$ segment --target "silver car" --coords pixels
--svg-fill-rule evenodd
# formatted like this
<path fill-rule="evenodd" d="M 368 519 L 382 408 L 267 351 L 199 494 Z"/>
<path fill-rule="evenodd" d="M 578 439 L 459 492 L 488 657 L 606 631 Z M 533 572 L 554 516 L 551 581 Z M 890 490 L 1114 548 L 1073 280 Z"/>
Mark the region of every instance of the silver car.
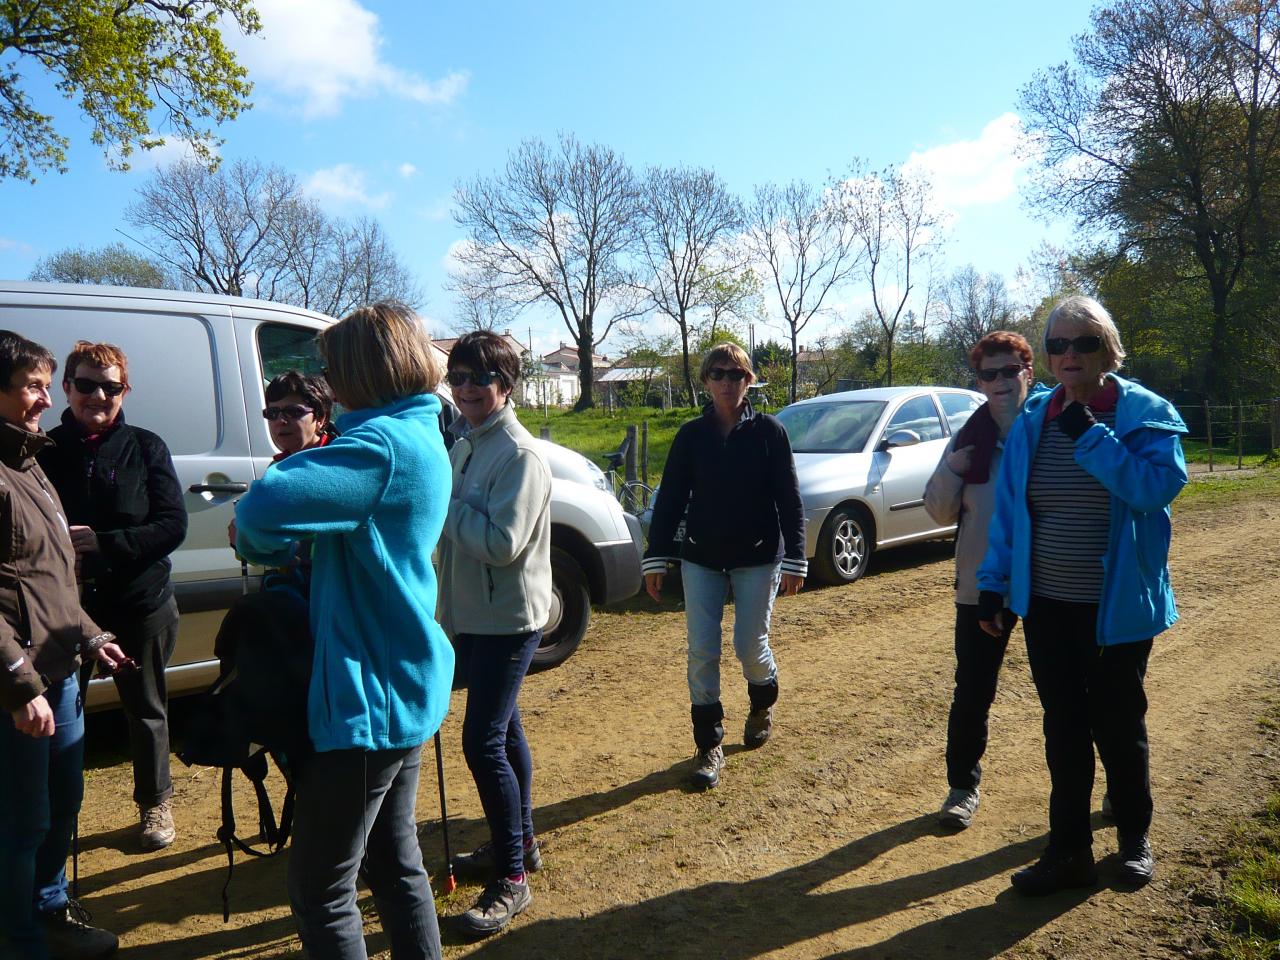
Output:
<path fill-rule="evenodd" d="M 986 398 L 971 390 L 916 386 L 866 389 L 825 395 L 791 404 L 775 414 L 787 430 L 792 445 L 806 519 L 806 551 L 814 578 L 831 583 L 850 583 L 864 574 L 872 551 L 952 534 L 956 526 L 938 526 L 924 509 L 924 489 L 949 440 Z"/>

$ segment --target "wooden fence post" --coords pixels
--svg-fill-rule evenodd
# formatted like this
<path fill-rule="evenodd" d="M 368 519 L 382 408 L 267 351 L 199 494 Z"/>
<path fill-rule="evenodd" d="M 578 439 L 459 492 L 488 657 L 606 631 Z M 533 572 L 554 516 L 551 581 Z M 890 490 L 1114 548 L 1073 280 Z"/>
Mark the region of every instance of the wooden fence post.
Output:
<path fill-rule="evenodd" d="M 1204 400 L 1204 412 L 1207 438 L 1208 456 L 1208 468 L 1209 472 L 1213 472 L 1214 463 L 1213 456 L 1213 440 L 1212 427 L 1211 408 L 1208 400 Z"/>
<path fill-rule="evenodd" d="M 1242 399 L 1238 399 L 1237 406 L 1237 422 L 1236 426 L 1237 440 L 1237 470 L 1242 469 L 1243 445 L 1243 403 Z"/>
<path fill-rule="evenodd" d="M 551 431 L 549 423 L 545 423 L 540 426 L 540 438 L 549 441 L 551 438 Z"/>
<path fill-rule="evenodd" d="M 626 430 L 627 446 L 624 462 L 625 466 L 625 477 L 627 482 L 634 482 L 637 478 L 637 456 L 636 452 L 637 444 L 637 426 L 629 425 Z"/>
<path fill-rule="evenodd" d="M 1280 398 L 1272 398 L 1269 403 L 1270 413 L 1270 451 L 1276 450 L 1277 446 L 1277 433 L 1280 432 Z"/>
<path fill-rule="evenodd" d="M 648 419 L 641 422 L 641 478 L 643 483 L 648 486 L 649 475 L 648 464 Z"/>

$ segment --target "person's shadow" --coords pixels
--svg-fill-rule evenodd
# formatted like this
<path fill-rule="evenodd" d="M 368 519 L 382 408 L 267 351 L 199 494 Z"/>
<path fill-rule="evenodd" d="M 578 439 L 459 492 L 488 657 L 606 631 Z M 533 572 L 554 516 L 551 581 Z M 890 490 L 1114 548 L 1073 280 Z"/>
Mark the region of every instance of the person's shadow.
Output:
<path fill-rule="evenodd" d="M 895 847 L 938 833 L 934 815 L 922 815 L 854 840 L 815 860 L 756 879 L 710 883 L 578 918 L 559 918 L 520 923 L 504 935 L 481 945 L 471 956 L 501 958 L 551 957 L 612 958 L 650 957 L 746 960 L 909 909 L 953 890 L 1011 871 L 1034 859 L 1046 843 L 1043 835 L 915 875 L 821 892 L 823 886 L 846 877 Z M 967 960 L 993 957 L 1088 898 L 1092 891 L 1084 888 L 1033 901 L 1005 892 L 992 903 L 914 926 L 884 942 L 838 954 L 847 958 L 905 958 L 954 957 L 959 944 Z M 447 923 L 443 929 L 446 942 L 459 942 Z"/>

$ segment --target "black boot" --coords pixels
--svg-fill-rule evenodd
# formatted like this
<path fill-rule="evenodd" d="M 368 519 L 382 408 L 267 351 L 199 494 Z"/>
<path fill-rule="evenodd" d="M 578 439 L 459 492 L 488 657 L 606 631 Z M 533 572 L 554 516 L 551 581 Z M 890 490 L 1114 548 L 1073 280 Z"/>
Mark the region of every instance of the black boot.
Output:
<path fill-rule="evenodd" d="M 754 749 L 763 745 L 771 736 L 772 716 L 772 709 L 778 698 L 778 683 L 776 679 L 764 684 L 748 683 L 748 692 L 751 706 L 751 710 L 745 722 L 743 739 L 746 749 Z"/>
<path fill-rule="evenodd" d="M 694 785 L 704 790 L 717 786 L 724 759 L 721 745 L 723 738 L 723 709 L 720 702 L 706 705 L 692 705 L 691 714 L 695 742 L 697 749 L 691 778 Z"/>
<path fill-rule="evenodd" d="M 1044 896 L 1069 888 L 1093 886 L 1098 880 L 1091 848 L 1085 848 L 1069 854 L 1063 854 L 1048 849 L 1037 863 L 1016 872 L 1011 876 L 1011 885 L 1020 893 L 1030 896 Z"/>

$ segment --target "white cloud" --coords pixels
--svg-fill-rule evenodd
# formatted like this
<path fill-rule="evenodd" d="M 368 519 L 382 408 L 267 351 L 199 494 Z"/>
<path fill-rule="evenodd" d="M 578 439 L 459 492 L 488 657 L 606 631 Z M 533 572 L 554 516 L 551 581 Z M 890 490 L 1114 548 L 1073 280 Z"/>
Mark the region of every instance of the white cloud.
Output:
<path fill-rule="evenodd" d="M 137 150 L 129 156 L 130 172 L 137 173 L 148 173 L 162 166 L 167 166 L 178 161 L 196 159 L 196 154 L 190 141 L 177 138 L 168 138 L 159 146 L 149 150 Z M 206 144 L 215 157 L 219 155 L 217 144 L 213 142 Z"/>
<path fill-rule="evenodd" d="M 417 172 L 417 168 L 412 162 L 404 162 L 398 168 L 398 173 L 403 178 L 408 179 L 414 176 Z"/>
<path fill-rule="evenodd" d="M 34 248 L 28 243 L 2 236 L 0 236 L 0 253 L 14 253 L 23 256 L 31 256 L 34 252 Z"/>
<path fill-rule="evenodd" d="M 385 208 L 390 200 L 390 193 L 370 194 L 367 185 L 365 172 L 348 162 L 316 171 L 305 181 L 303 187 L 305 192 L 320 202 L 345 206 L 356 206 L 377 209 Z"/>
<path fill-rule="evenodd" d="M 304 114 L 310 117 L 336 114 L 347 99 L 388 95 L 428 105 L 447 104 L 461 96 L 469 83 L 469 72 L 456 70 L 437 80 L 429 80 L 386 63 L 381 58 L 383 43 L 378 16 L 355 0 L 260 0 L 255 4 L 264 25 L 260 34 L 249 38 L 229 29 L 226 36 L 255 82 L 301 104 Z"/>
<path fill-rule="evenodd" d="M 1025 136 L 1020 119 L 1014 113 L 1005 113 L 987 124 L 977 139 L 952 142 L 912 153 L 904 165 L 905 171 L 923 174 L 932 184 L 936 202 L 945 209 L 955 211 L 965 207 L 999 203 L 1015 193 L 1031 160 L 1019 153 Z"/>

